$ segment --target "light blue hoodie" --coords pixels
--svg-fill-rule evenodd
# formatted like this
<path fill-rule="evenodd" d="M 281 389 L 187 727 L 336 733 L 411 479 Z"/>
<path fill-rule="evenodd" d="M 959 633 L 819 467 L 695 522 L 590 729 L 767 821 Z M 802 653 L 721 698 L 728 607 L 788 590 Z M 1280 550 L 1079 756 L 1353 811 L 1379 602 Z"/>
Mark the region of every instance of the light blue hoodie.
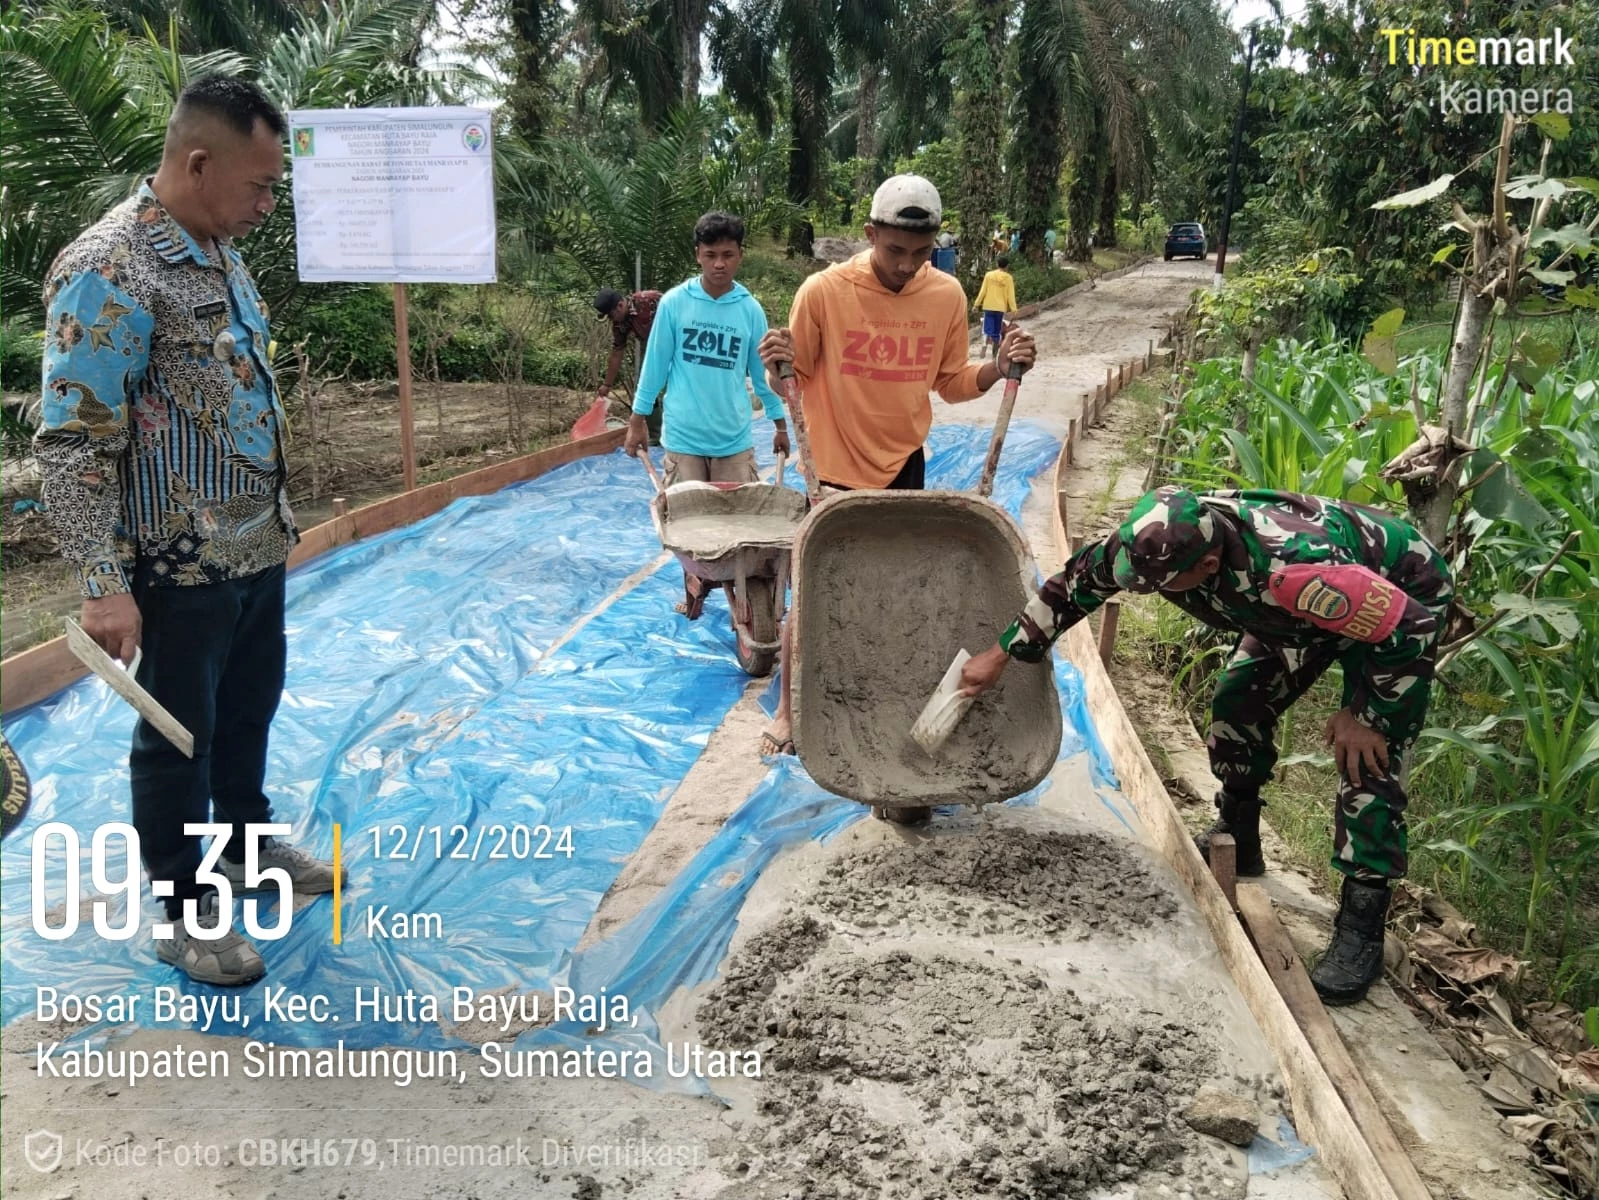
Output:
<path fill-rule="evenodd" d="M 667 291 L 660 300 L 643 361 L 633 412 L 648 416 L 663 388 L 668 395 L 661 443 L 669 453 L 724 458 L 753 448 L 752 411 L 744 380 L 750 380 L 767 416 L 774 420 L 787 417 L 782 401 L 768 386 L 757 346 L 769 327 L 763 309 L 747 289 L 735 282 L 729 291 L 715 300 L 706 293 L 698 275 Z"/>

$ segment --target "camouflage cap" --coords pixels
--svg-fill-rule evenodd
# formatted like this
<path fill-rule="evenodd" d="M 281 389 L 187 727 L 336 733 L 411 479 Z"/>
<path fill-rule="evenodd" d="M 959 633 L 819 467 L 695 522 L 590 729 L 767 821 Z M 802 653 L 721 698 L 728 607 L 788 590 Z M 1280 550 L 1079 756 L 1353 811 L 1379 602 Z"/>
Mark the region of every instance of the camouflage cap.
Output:
<path fill-rule="evenodd" d="M 1167 486 L 1141 496 L 1118 531 L 1119 546 L 1114 561 L 1113 572 L 1117 583 L 1126 590 L 1138 592 L 1158 591 L 1178 575 L 1192 568 L 1215 543 L 1215 519 L 1201 504 L 1197 495 L 1189 490 Z"/>

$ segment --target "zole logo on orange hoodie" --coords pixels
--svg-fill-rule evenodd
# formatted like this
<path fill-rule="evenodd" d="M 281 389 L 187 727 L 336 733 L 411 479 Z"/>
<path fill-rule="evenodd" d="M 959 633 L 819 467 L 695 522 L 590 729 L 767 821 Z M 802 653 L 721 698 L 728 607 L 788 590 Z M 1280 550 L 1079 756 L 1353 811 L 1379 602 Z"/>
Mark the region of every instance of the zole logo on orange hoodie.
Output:
<path fill-rule="evenodd" d="M 842 374 L 859 376 L 878 381 L 905 381 L 926 380 L 937 340 L 930 336 L 892 336 L 884 334 L 873 335 L 870 330 L 853 329 L 845 331 Z"/>

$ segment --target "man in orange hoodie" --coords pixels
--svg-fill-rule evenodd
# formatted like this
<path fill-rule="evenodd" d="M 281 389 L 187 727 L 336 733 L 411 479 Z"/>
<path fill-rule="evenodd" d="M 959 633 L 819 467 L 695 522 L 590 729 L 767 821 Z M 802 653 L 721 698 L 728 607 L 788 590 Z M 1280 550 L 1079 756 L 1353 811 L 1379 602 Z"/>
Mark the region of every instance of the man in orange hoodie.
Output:
<path fill-rule="evenodd" d="M 957 279 L 928 265 L 944 212 L 934 184 L 914 174 L 887 179 L 875 192 L 865 233 L 870 249 L 807 279 L 795 295 L 788 326 L 769 330 L 758 348 L 774 390 L 782 387 L 777 365 L 791 361 L 799 387 L 817 474 L 824 487 L 835 489 L 920 489 L 925 486 L 925 440 L 932 423 L 931 390 L 950 404 L 975 399 L 1004 377 L 1013 361 L 1030 368 L 1035 352 L 1032 337 L 1013 325 L 1003 334 L 996 359 L 979 364 L 968 361 L 967 300 Z M 793 753 L 786 669 L 778 712 L 763 739 L 764 753 Z"/>

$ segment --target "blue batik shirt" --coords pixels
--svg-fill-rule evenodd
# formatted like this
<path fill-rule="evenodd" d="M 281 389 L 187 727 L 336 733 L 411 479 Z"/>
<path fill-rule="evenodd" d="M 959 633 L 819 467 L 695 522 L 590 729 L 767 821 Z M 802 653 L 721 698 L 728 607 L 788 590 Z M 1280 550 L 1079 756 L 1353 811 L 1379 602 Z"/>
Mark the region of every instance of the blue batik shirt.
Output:
<path fill-rule="evenodd" d="M 43 497 L 66 559 L 76 568 L 85 597 L 127 593 L 135 566 L 143 567 L 153 585 L 196 585 L 240 578 L 283 563 L 298 537 L 288 503 L 282 441 L 287 425 L 268 357 L 268 310 L 240 256 L 227 239 L 217 239 L 217 256 L 208 255 L 168 213 L 147 183 L 64 250 L 52 268 L 44 293 L 47 314 L 41 422 L 33 445 L 44 476 Z"/>

